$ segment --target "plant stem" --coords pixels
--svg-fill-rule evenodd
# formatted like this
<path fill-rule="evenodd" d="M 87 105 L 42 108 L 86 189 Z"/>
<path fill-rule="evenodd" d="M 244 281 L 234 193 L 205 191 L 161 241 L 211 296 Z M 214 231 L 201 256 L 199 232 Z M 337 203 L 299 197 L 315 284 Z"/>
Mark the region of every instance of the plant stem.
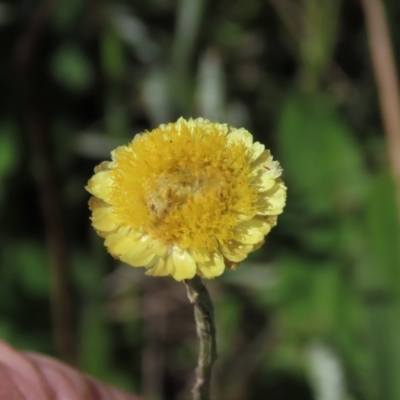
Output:
<path fill-rule="evenodd" d="M 372 62 L 380 104 L 382 118 L 382 122 L 386 136 L 389 163 L 395 184 L 399 217 L 400 219 L 400 160 L 399 156 L 400 146 L 400 102 L 399 79 L 397 70 L 395 54 L 390 36 L 390 31 L 387 16 L 386 18 L 385 2 L 381 0 L 361 0 L 365 18 L 365 22 L 369 43 Z"/>
<path fill-rule="evenodd" d="M 197 334 L 200 342 L 199 347 L 199 353 L 198 362 L 196 370 L 196 378 L 195 383 L 192 389 L 193 400 L 210 400 L 210 394 L 211 373 L 213 364 L 217 357 L 214 317 L 213 304 L 208 292 L 206 288 L 199 277 L 197 275 L 192 279 L 183 281 L 186 286 L 189 300 L 194 306 L 194 311 Z"/>
<path fill-rule="evenodd" d="M 72 306 L 73 302 L 72 289 L 73 282 L 71 276 L 70 269 L 69 252 L 64 219 L 65 211 L 63 205 L 56 162 L 54 158 L 52 123 L 48 106 L 48 98 L 43 93 L 41 85 L 41 76 L 37 73 L 41 60 L 41 50 L 54 9 L 62 3 L 55 0 L 42 0 L 32 17 L 16 48 L 16 65 L 18 69 L 21 94 L 22 111 L 24 115 L 26 133 L 30 141 L 30 152 L 37 170 L 37 182 L 41 198 L 43 219 L 49 263 L 51 280 L 51 293 L 50 300 L 54 340 L 60 357 L 66 362 L 73 366 L 78 366 L 78 353 Z"/>

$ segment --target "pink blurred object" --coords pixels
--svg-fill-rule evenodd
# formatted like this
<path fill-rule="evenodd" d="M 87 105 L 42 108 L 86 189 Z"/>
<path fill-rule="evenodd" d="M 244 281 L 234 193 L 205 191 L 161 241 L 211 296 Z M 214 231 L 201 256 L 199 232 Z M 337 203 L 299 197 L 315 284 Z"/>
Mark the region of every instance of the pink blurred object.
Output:
<path fill-rule="evenodd" d="M 52 358 L 38 354 L 19 352 L 4 342 L 0 342 L 0 400 L 144 400 L 136 396 L 118 390 L 82 374 L 70 367 Z"/>

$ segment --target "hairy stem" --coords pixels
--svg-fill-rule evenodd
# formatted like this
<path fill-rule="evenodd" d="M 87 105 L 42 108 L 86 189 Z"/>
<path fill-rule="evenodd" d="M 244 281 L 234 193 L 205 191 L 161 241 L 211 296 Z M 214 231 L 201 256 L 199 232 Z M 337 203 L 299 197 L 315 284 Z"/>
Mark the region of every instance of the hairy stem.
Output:
<path fill-rule="evenodd" d="M 213 303 L 206 288 L 199 277 L 196 276 L 192 279 L 184 281 L 190 302 L 194 305 L 194 311 L 197 334 L 200 342 L 199 347 L 199 353 L 195 383 L 192 390 L 193 400 L 210 400 L 210 394 L 211 373 L 213 364 L 217 357 L 215 333 L 216 333 L 214 321 Z"/>

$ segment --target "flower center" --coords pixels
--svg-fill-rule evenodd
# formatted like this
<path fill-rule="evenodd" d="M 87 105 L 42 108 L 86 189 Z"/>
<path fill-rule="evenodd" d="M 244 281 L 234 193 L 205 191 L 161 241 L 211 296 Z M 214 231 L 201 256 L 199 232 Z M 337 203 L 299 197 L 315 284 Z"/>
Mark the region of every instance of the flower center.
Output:
<path fill-rule="evenodd" d="M 239 221 L 253 218 L 255 214 L 255 203 L 258 197 L 250 171 L 248 148 L 242 143 L 228 143 L 226 132 L 220 132 L 222 125 L 212 124 L 218 126 L 213 130 L 192 130 L 186 129 L 165 131 L 160 128 L 135 138 L 128 146 L 118 149 L 114 156 L 115 166 L 113 170 L 114 191 L 113 204 L 115 211 L 128 226 L 142 231 L 166 244 L 176 244 L 182 248 L 203 249 L 216 251 L 220 243 L 233 239 L 233 229 Z"/>
<path fill-rule="evenodd" d="M 173 173 L 165 174 L 156 179 L 154 186 L 154 190 L 149 189 L 145 197 L 150 220 L 159 230 L 165 222 L 166 218 L 178 218 L 179 214 L 183 212 L 185 208 L 193 207 L 197 203 L 203 201 L 210 201 L 212 197 L 218 197 L 223 201 L 222 195 L 223 189 L 226 185 L 219 171 L 215 171 L 214 176 L 209 176 L 205 173 L 201 173 L 199 176 L 195 177 L 195 171 L 178 171 Z"/>

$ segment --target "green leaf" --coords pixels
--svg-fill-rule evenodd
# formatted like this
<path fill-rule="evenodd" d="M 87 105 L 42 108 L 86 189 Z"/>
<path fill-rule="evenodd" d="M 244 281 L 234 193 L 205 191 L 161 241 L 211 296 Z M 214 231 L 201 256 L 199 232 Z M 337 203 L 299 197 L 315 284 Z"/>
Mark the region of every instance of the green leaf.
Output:
<path fill-rule="evenodd" d="M 400 382 L 397 378 L 400 374 L 400 325 L 399 321 L 400 309 L 400 229 L 396 204 L 394 184 L 389 172 L 378 174 L 372 183 L 368 199 L 366 213 L 366 248 L 368 252 L 368 262 L 364 263 L 360 279 L 365 308 L 368 315 L 369 325 L 369 342 L 374 360 L 374 373 L 376 389 L 379 393 L 378 397 L 387 400 L 400 400 Z"/>
<path fill-rule="evenodd" d="M 83 13 L 86 6 L 88 2 L 85 0 L 69 0 L 67 1 L 59 2 L 57 7 L 53 15 L 53 25 L 58 31 L 64 32 L 76 28 L 76 23 L 78 19 Z"/>
<path fill-rule="evenodd" d="M 395 293 L 400 300 L 400 229 L 395 194 L 395 188 L 391 175 L 387 172 L 377 176 L 372 183 L 368 198 L 366 214 L 366 222 L 367 246 L 369 250 L 370 258 L 369 268 L 371 288 L 375 288 L 381 284 L 384 289 L 389 287 L 397 292 Z"/>
<path fill-rule="evenodd" d="M 47 257 L 44 247 L 37 243 L 31 242 L 25 242 L 23 243 L 19 243 L 13 247 L 12 251 L 14 256 L 13 259 L 19 271 L 19 278 L 26 292 L 36 296 L 45 297 L 49 295 L 49 275 Z"/>
<path fill-rule="evenodd" d="M 16 129 L 14 124 L 10 122 L 7 122 L 0 126 L 0 190 L 4 180 L 12 171 L 15 167 L 17 163 L 18 157 L 18 144 L 16 138 Z"/>
<path fill-rule="evenodd" d="M 365 190 L 366 178 L 363 167 L 363 161 L 358 147 L 349 129 L 341 120 L 336 113 L 334 105 L 329 97 L 318 93 L 295 93 L 289 95 L 283 108 L 278 127 L 278 142 L 281 162 L 284 170 L 284 179 L 287 183 L 289 188 L 288 205 L 291 197 L 296 196 L 297 207 L 310 214 L 319 215 L 329 215 L 335 211 L 346 211 L 358 205 L 362 201 Z"/>
<path fill-rule="evenodd" d="M 58 49 L 53 56 L 51 63 L 51 72 L 55 80 L 61 85 L 72 92 L 81 93 L 89 89 L 93 83 L 94 79 L 94 72 L 93 68 L 84 52 L 77 45 L 71 44 L 65 44 Z"/>

